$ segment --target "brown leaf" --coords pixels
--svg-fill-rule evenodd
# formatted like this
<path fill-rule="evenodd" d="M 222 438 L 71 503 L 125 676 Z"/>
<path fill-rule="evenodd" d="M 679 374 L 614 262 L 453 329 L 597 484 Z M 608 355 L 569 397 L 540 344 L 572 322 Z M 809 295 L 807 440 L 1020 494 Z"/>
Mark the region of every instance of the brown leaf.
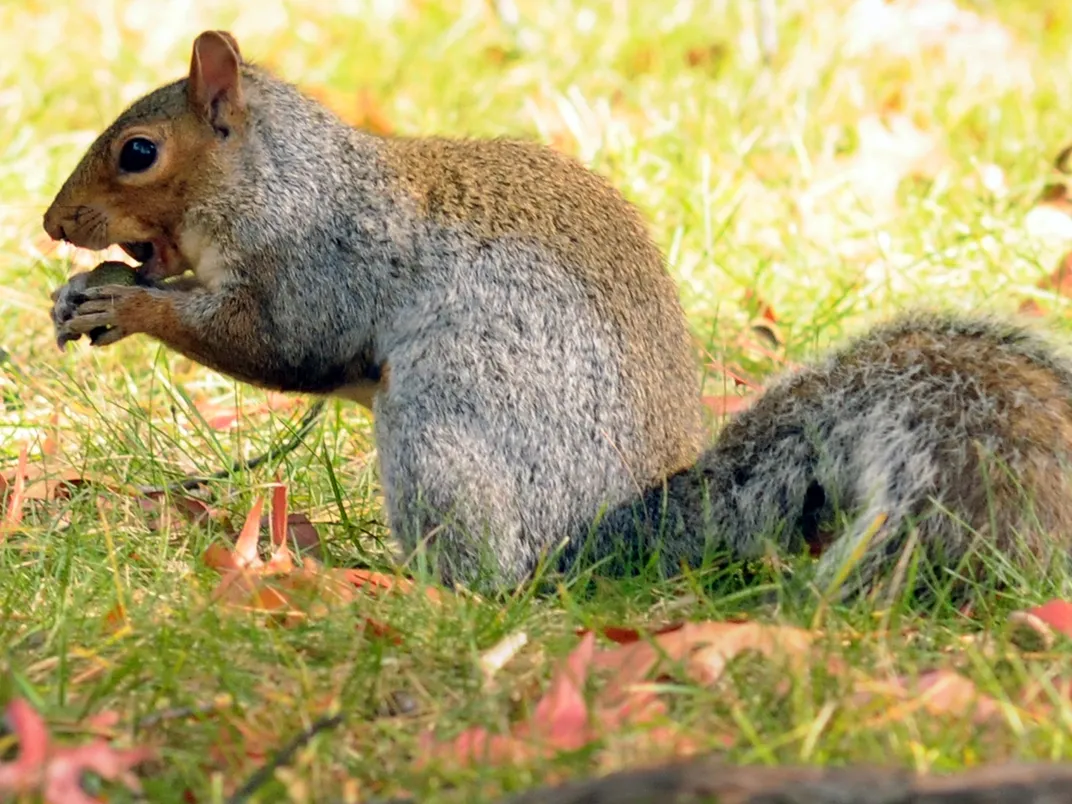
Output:
<path fill-rule="evenodd" d="M 213 509 L 206 503 L 195 498 L 179 494 L 167 495 L 161 492 L 151 492 L 138 498 L 139 505 L 145 515 L 145 522 L 148 529 L 155 532 L 170 526 L 170 521 L 175 517 L 180 517 L 191 524 L 200 525 L 212 520 L 216 520 L 226 525 L 226 518 L 219 512 Z"/>
<path fill-rule="evenodd" d="M 313 616 L 327 616 L 331 607 L 351 602 L 355 598 L 358 585 L 352 582 L 349 570 L 327 570 L 309 556 L 299 569 L 287 545 L 287 493 L 285 485 L 279 483 L 274 486 L 269 531 L 273 552 L 267 561 L 258 554 L 258 545 L 263 497 L 256 498 L 232 549 L 216 544 L 210 546 L 203 555 L 204 562 L 221 573 L 221 579 L 211 596 L 212 600 L 238 610 L 273 614 L 286 628 Z M 365 627 L 369 633 L 399 641 L 397 633 L 385 624 L 366 618 Z"/>
<path fill-rule="evenodd" d="M 296 545 L 299 552 L 304 555 L 310 555 L 318 558 L 322 556 L 320 535 L 316 527 L 305 513 L 291 513 L 287 514 L 285 526 L 287 543 Z M 269 525 L 266 517 L 262 517 L 259 524 L 262 530 Z"/>
<path fill-rule="evenodd" d="M 3 484 L 0 488 L 0 498 L 5 504 L 2 521 L 0 521 L 0 538 L 5 538 L 17 530 L 22 521 L 25 496 L 25 480 L 27 472 L 27 448 L 24 444 L 19 453 L 19 457 L 14 476 L 11 480 L 3 479 Z"/>

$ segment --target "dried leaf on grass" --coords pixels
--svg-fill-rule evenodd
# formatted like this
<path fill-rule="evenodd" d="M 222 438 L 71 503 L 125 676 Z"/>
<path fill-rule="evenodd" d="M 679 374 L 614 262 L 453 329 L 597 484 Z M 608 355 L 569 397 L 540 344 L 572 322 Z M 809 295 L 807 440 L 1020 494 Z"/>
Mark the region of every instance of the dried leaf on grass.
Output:
<path fill-rule="evenodd" d="M 98 804 L 101 800 L 88 795 L 81 786 L 82 774 L 93 773 L 109 781 L 117 781 L 133 791 L 140 792 L 140 783 L 132 770 L 141 763 L 154 757 L 154 751 L 147 747 L 116 749 L 100 738 L 81 746 L 59 746 L 51 742 L 47 726 L 35 710 L 23 699 L 15 699 L 7 706 L 6 715 L 19 742 L 19 755 L 14 761 L 0 764 L 0 791 L 17 795 L 39 793 L 48 804 Z"/>
<path fill-rule="evenodd" d="M 368 583 L 367 572 L 325 568 L 314 559 L 306 557 L 301 566 L 297 566 L 287 544 L 287 491 L 284 485 L 278 484 L 273 491 L 270 531 L 271 555 L 265 560 L 260 557 L 258 548 L 263 497 L 256 498 L 232 550 L 215 543 L 204 554 L 204 562 L 221 573 L 222 578 L 212 595 L 213 600 L 236 609 L 272 613 L 286 626 L 292 626 L 310 617 L 325 617 L 332 607 L 347 604 L 355 600 L 358 590 Z M 400 641 L 399 635 L 385 624 L 366 618 L 366 627 L 373 634 Z"/>
<path fill-rule="evenodd" d="M 517 724 L 506 734 L 493 734 L 481 726 L 468 729 L 449 742 L 437 743 L 428 733 L 422 740 L 427 758 L 447 759 L 463 765 L 478 762 L 515 762 L 577 749 L 604 740 L 607 751 L 640 751 L 660 746 L 660 753 L 686 754 L 696 750 L 699 741 L 672 724 L 655 724 L 667 711 L 650 681 L 664 659 L 683 664 L 688 677 L 700 684 L 715 684 L 731 658 L 747 651 L 756 651 L 772 659 L 778 655 L 799 658 L 810 648 L 813 635 L 800 629 L 754 623 L 704 622 L 670 626 L 645 639 L 633 629 L 606 629 L 619 645 L 602 651 L 596 650 L 594 632 L 584 632 L 580 643 L 554 673 L 550 685 L 527 720 Z M 610 678 L 589 705 L 582 691 L 592 669 L 608 672 Z M 645 725 L 644 736 L 629 735 L 623 744 L 616 739 L 623 727 Z"/>
<path fill-rule="evenodd" d="M 1025 611 L 1014 612 L 1009 616 L 1010 638 L 1013 643 L 1025 650 L 1044 650 L 1053 646 L 1059 634 L 1072 638 L 1072 603 L 1057 598 L 1044 604 Z"/>
<path fill-rule="evenodd" d="M 0 502 L 4 505 L 2 521 L 0 519 L 0 538 L 4 538 L 17 530 L 22 521 L 25 495 L 25 485 L 27 458 L 27 448 L 25 444 L 20 451 L 18 462 L 13 479 L 9 480 L 0 475 Z"/>
<path fill-rule="evenodd" d="M 518 724 L 507 734 L 493 734 L 483 727 L 474 727 L 466 730 L 449 742 L 436 742 L 430 732 L 422 735 L 422 758 L 418 764 L 423 765 L 432 759 L 448 759 L 463 765 L 486 762 L 501 763 L 522 761 L 559 752 L 576 750 L 596 738 L 589 722 L 589 712 L 582 692 L 595 651 L 594 635 L 588 634 L 561 664 L 554 674 L 548 690 L 537 704 L 530 719 Z"/>
<path fill-rule="evenodd" d="M 853 706 L 862 707 L 878 700 L 882 712 L 865 723 L 865 728 L 881 728 L 921 713 L 936 717 L 949 716 L 969 719 L 973 722 L 983 723 L 1000 714 L 1001 708 L 995 699 L 980 692 L 971 680 L 953 670 L 937 669 L 920 674 L 915 680 L 900 677 L 887 680 L 861 680 L 856 685 L 856 693 L 852 699 Z"/>

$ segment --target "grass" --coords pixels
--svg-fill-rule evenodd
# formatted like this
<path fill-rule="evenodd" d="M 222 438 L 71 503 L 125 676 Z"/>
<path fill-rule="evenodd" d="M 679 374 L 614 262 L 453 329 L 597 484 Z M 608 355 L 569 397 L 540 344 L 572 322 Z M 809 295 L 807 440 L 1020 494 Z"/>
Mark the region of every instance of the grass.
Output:
<path fill-rule="evenodd" d="M 357 110 L 360 90 L 399 133 L 532 136 L 574 153 L 608 176 L 641 207 L 669 258 L 698 343 L 713 360 L 737 365 L 757 379 L 921 300 L 964 309 L 1012 311 L 1029 296 L 1049 306 L 1053 328 L 1068 332 L 1067 305 L 1036 288 L 1061 255 L 1062 245 L 1030 235 L 1023 221 L 1066 140 L 1072 9 L 1060 2 L 977 2 L 971 7 L 1009 36 L 1010 48 L 996 53 L 984 32 L 895 53 L 894 28 L 880 26 L 888 45 L 868 44 L 848 0 L 778 2 L 779 47 L 770 66 L 760 56 L 750 4 L 733 2 L 622 3 L 520 2 L 522 31 L 511 32 L 479 0 L 370 2 L 51 3 L 28 0 L 0 5 L 0 343 L 11 359 L 0 368 L 0 464 L 11 466 L 25 444 L 35 465 L 130 484 L 156 484 L 258 452 L 285 434 L 297 410 L 243 417 L 231 431 L 213 431 L 200 412 L 207 404 L 252 405 L 264 397 L 136 338 L 105 350 L 54 347 L 47 294 L 71 272 L 72 254 L 44 239 L 39 216 L 86 146 L 129 101 L 184 70 L 192 37 L 209 26 L 235 31 L 245 54 Z M 163 751 L 147 787 L 151 800 L 175 801 L 187 787 L 202 801 L 218 800 L 258 764 L 256 753 L 280 746 L 330 700 L 349 715 L 346 726 L 299 756 L 294 768 L 263 790 L 263 799 L 327 800 L 330 796 L 415 793 L 423 800 L 470 800 L 568 775 L 614 770 L 656 755 L 619 734 L 606 749 L 506 767 L 416 769 L 420 734 L 430 726 L 446 737 L 473 723 L 502 729 L 531 703 L 554 661 L 576 645 L 575 628 L 747 615 L 824 628 L 834 649 L 862 674 L 957 665 L 985 691 L 1004 701 L 1026 680 L 1069 672 L 1068 651 L 1033 659 L 994 651 L 978 636 L 994 633 L 1008 612 L 1069 591 L 1062 576 L 1026 579 L 967 618 L 946 604 L 922 611 L 903 602 L 830 610 L 760 593 L 783 588 L 776 574 L 746 583 L 731 574 L 715 587 L 632 582 L 565 585 L 487 602 L 461 596 L 437 607 L 418 595 L 370 599 L 291 630 L 225 614 L 207 600 L 215 576 L 199 559 L 221 530 L 178 523 L 154 529 L 131 497 L 80 486 L 69 498 L 33 505 L 20 535 L 0 545 L 0 641 L 5 694 L 24 694 L 54 723 L 113 708 L 126 724 L 167 707 L 195 706 L 227 694 L 236 704 L 216 718 L 167 720 L 140 733 Z M 948 770 L 1008 757 L 1070 758 L 1067 708 L 1051 722 L 981 730 L 967 721 L 912 715 L 875 727 L 871 712 L 852 706 L 845 680 L 817 674 L 799 679 L 787 695 L 771 666 L 747 660 L 734 667 L 735 693 L 681 682 L 668 688 L 672 714 L 707 750 L 723 750 L 723 735 L 737 737 L 727 757 L 750 764 L 892 762 L 920 770 Z M 292 509 L 313 517 L 335 562 L 380 561 L 383 532 L 369 419 L 358 408 L 334 402 L 306 445 L 279 461 L 211 486 L 212 503 L 239 520 L 278 473 L 289 486 Z M 489 692 L 478 671 L 480 653 L 519 629 L 531 640 Z M 740 340 L 763 302 L 774 307 L 783 344 L 772 358 Z M 368 615 L 406 634 L 402 646 L 368 636 L 360 627 Z M 402 689 L 416 707 L 412 714 L 382 716 L 385 704 Z M 723 377 L 711 371 L 707 393 L 723 394 Z M 122 604 L 128 621 L 119 629 L 107 615 Z"/>

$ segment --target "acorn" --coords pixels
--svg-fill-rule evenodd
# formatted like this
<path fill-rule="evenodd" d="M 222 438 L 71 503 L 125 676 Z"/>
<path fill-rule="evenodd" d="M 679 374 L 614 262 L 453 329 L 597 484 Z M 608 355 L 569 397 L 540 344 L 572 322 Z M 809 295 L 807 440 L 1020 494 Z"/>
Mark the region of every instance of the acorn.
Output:
<path fill-rule="evenodd" d="M 136 284 L 136 268 L 123 262 L 113 261 L 107 261 L 101 263 L 89 273 L 86 279 L 86 287 L 97 287 L 110 284 L 130 286 Z"/>
<path fill-rule="evenodd" d="M 115 261 L 107 261 L 101 263 L 88 273 L 85 282 L 87 288 L 109 285 L 123 285 L 130 286 L 136 284 L 136 268 L 123 262 Z M 95 343 L 98 338 L 108 331 L 109 327 L 99 327 L 90 331 L 89 338 L 91 343 Z"/>

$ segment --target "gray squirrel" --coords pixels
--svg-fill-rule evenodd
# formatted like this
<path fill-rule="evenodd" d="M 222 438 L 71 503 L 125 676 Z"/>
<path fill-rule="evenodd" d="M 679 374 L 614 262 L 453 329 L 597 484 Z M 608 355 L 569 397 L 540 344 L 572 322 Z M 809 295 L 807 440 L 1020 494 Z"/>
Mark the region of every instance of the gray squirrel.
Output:
<path fill-rule="evenodd" d="M 995 452 L 1033 495 L 1038 528 L 1025 535 L 1030 549 L 1070 531 L 1065 475 L 1058 468 L 1069 451 L 1071 374 L 1063 358 L 1038 338 L 1009 324 L 920 315 L 880 328 L 815 366 L 775 384 L 705 450 L 697 369 L 676 288 L 640 215 L 608 182 L 572 159 L 539 145 L 506 140 L 382 137 L 351 128 L 291 85 L 244 61 L 230 33 L 206 30 L 194 41 L 189 74 L 138 99 L 91 145 L 44 215 L 47 234 L 89 249 L 118 244 L 140 264 L 132 284 L 96 284 L 80 273 L 54 294 L 53 318 L 61 344 L 85 334 L 99 347 L 142 332 L 205 366 L 258 387 L 351 399 L 372 409 L 389 526 L 407 554 L 427 548 L 444 583 L 516 585 L 553 554 L 567 567 L 584 560 L 654 553 L 670 574 L 721 546 L 745 558 L 768 538 L 790 553 L 826 540 L 820 580 L 859 546 L 871 520 L 882 514 L 886 522 L 855 565 L 857 588 L 868 588 L 891 566 L 909 523 L 936 499 L 994 543 L 1013 552 L 1012 532 L 1027 523 L 1004 475 L 991 477 L 990 497 L 973 477 L 978 449 Z M 918 529 L 924 548 L 963 555 L 972 539 L 944 518 Z M 840 537 L 830 535 L 841 510 L 851 516 Z"/>

